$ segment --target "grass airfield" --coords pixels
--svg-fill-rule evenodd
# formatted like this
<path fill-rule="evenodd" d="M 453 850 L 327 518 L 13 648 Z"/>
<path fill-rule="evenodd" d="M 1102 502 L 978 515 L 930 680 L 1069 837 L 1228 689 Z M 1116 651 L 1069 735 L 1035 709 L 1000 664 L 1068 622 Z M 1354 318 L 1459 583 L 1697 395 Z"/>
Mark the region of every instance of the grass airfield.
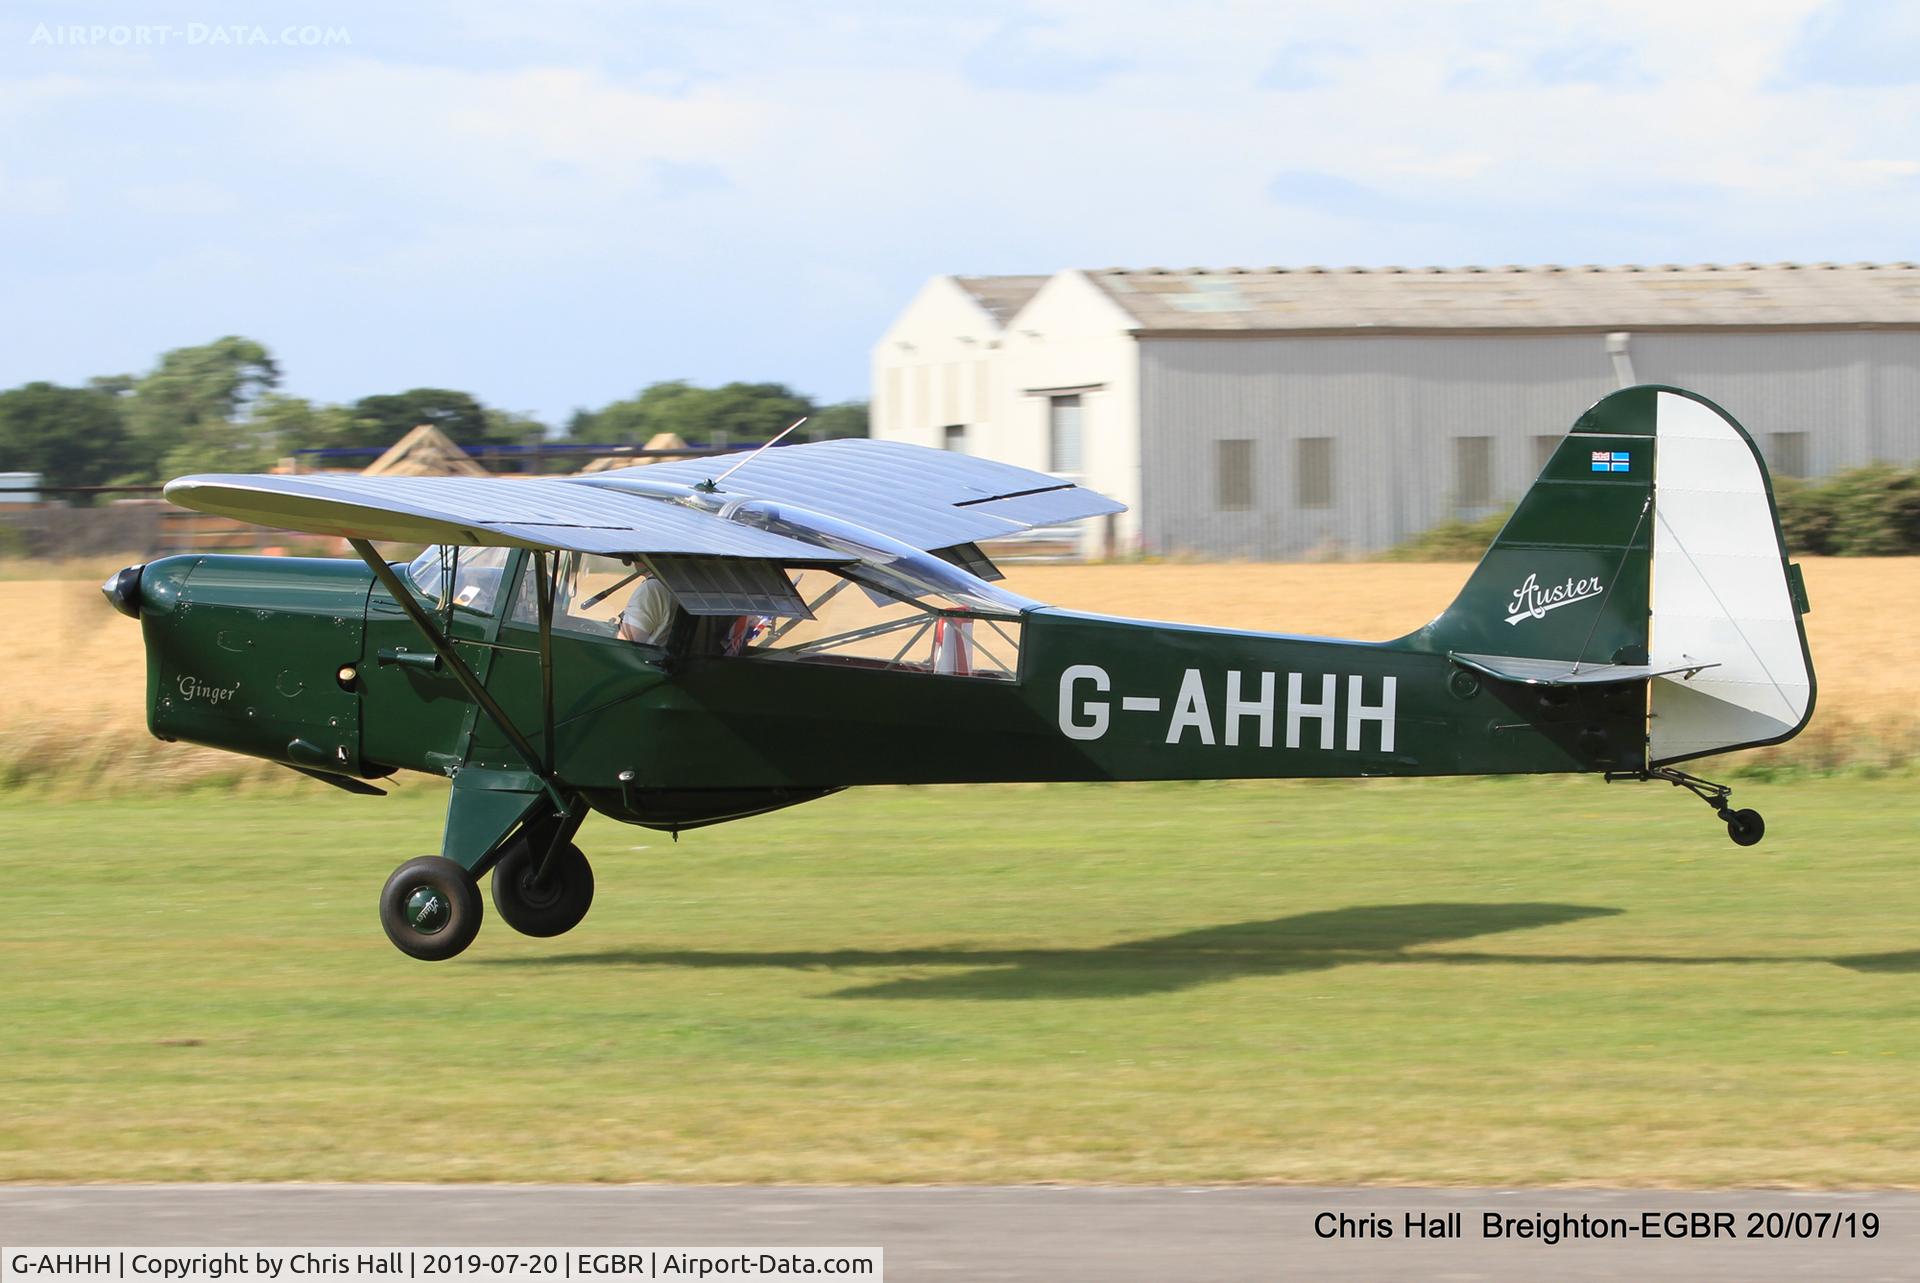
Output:
<path fill-rule="evenodd" d="M 569 937 L 528 941 L 491 915 L 475 947 L 451 964 L 415 964 L 388 946 L 374 916 L 377 888 L 401 858 L 436 848 L 443 791 L 419 778 L 386 800 L 339 796 L 317 784 L 72 797 L 30 790 L 0 794 L 10 840 L 0 852 L 7 915 L 0 936 L 0 1180 L 447 1180 L 781 1182 L 1256 1181 L 1446 1185 L 1920 1186 L 1920 926 L 1910 774 L 1743 780 L 1735 797 L 1767 814 L 1767 842 L 1736 849 L 1702 804 L 1667 786 L 1538 780 L 931 788 L 855 792 L 772 816 L 670 838 L 595 818 L 581 835 L 600 882 L 593 914 Z"/>

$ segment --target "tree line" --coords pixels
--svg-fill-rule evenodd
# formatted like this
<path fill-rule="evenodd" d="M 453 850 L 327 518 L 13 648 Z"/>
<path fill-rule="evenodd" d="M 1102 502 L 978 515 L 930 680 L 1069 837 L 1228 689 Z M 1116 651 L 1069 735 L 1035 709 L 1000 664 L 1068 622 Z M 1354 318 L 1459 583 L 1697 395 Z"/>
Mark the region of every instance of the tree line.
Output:
<path fill-rule="evenodd" d="M 659 432 L 673 432 L 692 443 L 751 444 L 766 440 L 802 416 L 809 416 L 806 432 L 817 437 L 867 435 L 867 406 L 862 401 L 822 406 L 781 383 L 735 383 L 709 388 L 678 380 L 654 383 L 626 399 L 574 413 L 562 429 L 526 414 L 489 406 L 463 390 L 423 387 L 366 396 L 347 404 L 324 403 L 282 393 L 280 367 L 264 344 L 231 335 L 206 344 L 169 350 L 145 374 L 100 376 L 75 387 L 37 381 L 0 392 L 0 472 L 36 472 L 48 488 L 148 484 L 196 471 L 259 472 L 299 450 L 339 448 L 385 449 L 419 424 L 432 424 L 464 448 L 530 444 L 559 439 L 581 444 L 640 445 Z"/>

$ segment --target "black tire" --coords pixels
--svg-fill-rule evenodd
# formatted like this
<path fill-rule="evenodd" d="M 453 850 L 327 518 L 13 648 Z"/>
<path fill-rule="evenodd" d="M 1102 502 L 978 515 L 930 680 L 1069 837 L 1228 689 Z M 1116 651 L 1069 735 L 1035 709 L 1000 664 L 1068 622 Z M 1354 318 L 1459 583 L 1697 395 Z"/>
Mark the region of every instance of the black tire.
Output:
<path fill-rule="evenodd" d="M 1735 812 L 1726 820 L 1730 838 L 1737 844 L 1744 847 L 1755 845 L 1761 841 L 1765 832 L 1765 823 L 1759 812 L 1751 809 L 1743 809 Z"/>
<path fill-rule="evenodd" d="M 577 926 L 585 918 L 594 897 L 594 879 L 590 864 L 578 847 L 568 842 L 555 852 L 540 886 L 532 885 L 532 877 L 547 852 L 544 842 L 514 841 L 495 864 L 492 876 L 492 899 L 502 919 L 513 929 L 525 935 L 541 938 L 558 936 Z"/>
<path fill-rule="evenodd" d="M 381 893 L 380 919 L 390 941 L 405 954 L 423 961 L 442 961 L 458 955 L 471 944 L 483 924 L 484 906 L 478 888 L 468 871 L 452 860 L 430 855 L 405 862 L 391 875 Z"/>

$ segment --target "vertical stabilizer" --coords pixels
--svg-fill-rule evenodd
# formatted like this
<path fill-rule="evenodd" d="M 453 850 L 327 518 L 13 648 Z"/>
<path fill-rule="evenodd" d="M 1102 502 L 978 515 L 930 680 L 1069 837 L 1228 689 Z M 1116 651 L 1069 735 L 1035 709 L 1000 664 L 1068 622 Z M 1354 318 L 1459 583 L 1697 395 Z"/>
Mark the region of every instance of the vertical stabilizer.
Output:
<path fill-rule="evenodd" d="M 1580 418 L 1516 508 L 1455 602 L 1429 625 L 1405 641 L 1422 649 L 1603 664 L 1647 663 L 1654 470 L 1655 390 L 1635 387 L 1604 398 Z"/>
<path fill-rule="evenodd" d="M 1811 717 L 1816 684 L 1801 618 L 1807 607 L 1797 568 L 1788 563 L 1765 466 L 1751 439 L 1729 415 L 1702 397 L 1673 388 L 1641 386 L 1612 393 L 1582 415 L 1502 530 L 1456 600 L 1441 616 L 1401 644 L 1440 653 L 1590 665 L 1643 666 L 1666 673 L 1648 680 L 1647 765 L 1787 740 Z"/>

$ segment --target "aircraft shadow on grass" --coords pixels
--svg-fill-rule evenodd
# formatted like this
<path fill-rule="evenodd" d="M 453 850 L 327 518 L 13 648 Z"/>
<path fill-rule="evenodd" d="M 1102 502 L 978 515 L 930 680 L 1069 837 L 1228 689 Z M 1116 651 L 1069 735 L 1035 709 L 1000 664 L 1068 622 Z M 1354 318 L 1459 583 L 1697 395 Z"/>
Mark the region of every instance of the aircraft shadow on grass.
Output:
<path fill-rule="evenodd" d="M 1920 952 L 1815 958 L 1793 955 L 1755 955 L 1537 954 L 1424 950 L 1420 947 L 1619 914 L 1618 908 L 1525 902 L 1517 903 L 1430 903 L 1360 906 L 1213 927 L 1093 948 L 1007 950 L 961 946 L 923 949 L 756 952 L 626 950 L 488 961 L 498 966 L 608 966 L 822 970 L 964 968 L 956 974 L 904 977 L 834 991 L 833 997 L 924 999 L 1030 999 L 1117 998 L 1171 992 L 1244 977 L 1296 974 L 1353 965 L 1738 965 L 1816 961 L 1876 972 L 1920 971 Z"/>

